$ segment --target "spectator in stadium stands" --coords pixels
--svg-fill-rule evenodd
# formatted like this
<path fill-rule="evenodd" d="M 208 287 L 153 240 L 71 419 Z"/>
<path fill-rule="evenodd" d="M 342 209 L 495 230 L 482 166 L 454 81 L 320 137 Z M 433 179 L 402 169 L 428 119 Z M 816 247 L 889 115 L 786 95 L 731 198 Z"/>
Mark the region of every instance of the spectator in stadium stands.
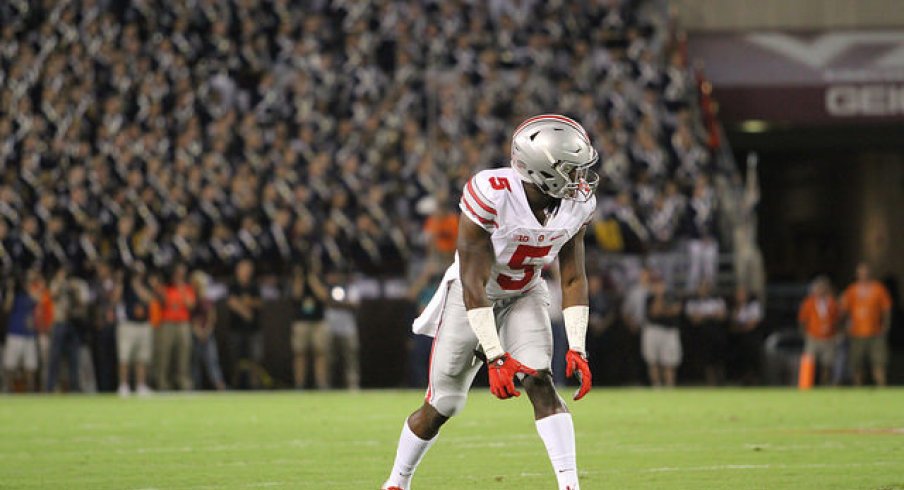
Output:
<path fill-rule="evenodd" d="M 227 304 L 230 314 L 229 327 L 230 347 L 233 361 L 235 365 L 231 383 L 234 388 L 249 389 L 256 387 L 256 374 L 263 356 L 263 341 L 257 317 L 261 303 L 259 289 L 254 282 L 254 266 L 252 261 L 248 259 L 242 259 L 236 266 L 233 280 L 229 287 L 229 293 Z"/>
<path fill-rule="evenodd" d="M 826 384 L 835 384 L 832 374 L 835 363 L 840 334 L 838 327 L 840 313 L 838 303 L 832 295 L 830 282 L 827 276 L 818 276 L 811 285 L 809 294 L 800 305 L 798 316 L 798 321 L 801 330 L 805 337 L 804 352 L 812 356 L 818 368 L 819 377 L 817 381 Z"/>
<path fill-rule="evenodd" d="M 119 367 L 119 384 L 118 393 L 122 398 L 131 394 L 130 381 L 130 369 L 134 367 L 135 391 L 138 395 L 147 395 L 151 393 L 148 383 L 147 371 L 150 365 L 154 343 L 154 335 L 151 323 L 151 307 L 155 297 L 142 265 L 131 270 L 123 280 L 122 306 L 116 332 Z"/>
<path fill-rule="evenodd" d="M 54 318 L 48 364 L 45 391 L 52 392 L 56 390 L 62 360 L 65 355 L 67 359 L 69 380 L 68 387 L 69 392 L 79 391 L 79 359 L 81 343 L 73 317 L 81 312 L 83 300 L 78 289 L 70 280 L 69 271 L 63 265 L 54 273 L 49 285 L 49 289 L 53 305 L 53 312 Z"/>
<path fill-rule="evenodd" d="M 886 369 L 888 361 L 888 347 L 887 338 L 891 323 L 891 298 L 885 286 L 873 279 L 870 267 L 865 263 L 860 263 L 856 270 L 856 281 L 843 292 L 840 302 L 841 311 L 849 320 L 847 332 L 850 341 L 849 350 L 849 361 L 854 384 L 860 386 L 865 382 L 863 366 L 866 362 L 870 365 L 873 382 L 879 386 L 886 386 Z"/>
<path fill-rule="evenodd" d="M 356 315 L 358 305 L 360 298 L 357 288 L 349 282 L 348 274 L 333 272 L 327 278 L 330 296 L 325 309 L 324 315 L 332 337 L 331 343 L 333 347 L 332 352 L 341 362 L 346 388 L 356 390 L 360 388 L 359 346 Z"/>
<path fill-rule="evenodd" d="M 176 263 L 169 277 L 169 281 L 157 292 L 161 306 L 161 324 L 158 331 L 159 339 L 157 346 L 160 350 L 158 357 L 159 364 L 155 367 L 157 388 L 162 391 L 174 389 L 188 390 L 192 388 L 190 365 L 192 349 L 191 324 L 191 311 L 196 307 L 197 297 L 194 291 L 186 281 L 187 267 L 182 263 Z"/>
<path fill-rule="evenodd" d="M 329 300 L 329 291 L 319 276 L 319 267 L 314 267 L 315 258 L 311 257 L 307 267 L 299 263 L 294 267 L 290 291 L 294 315 L 291 337 L 295 388 L 300 389 L 306 385 L 308 362 L 312 361 L 315 387 L 319 389 L 329 388 L 329 359 L 330 331 L 324 318 L 325 303 Z"/>
<path fill-rule="evenodd" d="M 639 253 L 645 250 L 650 239 L 649 232 L 643 224 L 637 213 L 631 196 L 629 192 L 621 192 L 616 196 L 611 210 L 611 214 L 618 222 L 623 244 L 623 251 L 629 253 Z"/>
<path fill-rule="evenodd" d="M 7 392 L 11 391 L 21 368 L 24 372 L 24 383 L 26 391 L 31 392 L 35 391 L 36 374 L 38 367 L 38 355 L 35 337 L 34 318 L 37 305 L 40 298 L 42 285 L 40 273 L 33 269 L 28 271 L 23 281 L 17 281 L 11 278 L 7 279 L 3 308 L 4 313 L 8 315 L 6 340 L 4 345 L 3 360 L 6 385 L 3 389 Z"/>
<path fill-rule="evenodd" d="M 0 218 L 0 273 L 4 277 L 8 277 L 12 274 L 14 265 L 13 263 L 13 259 L 7 247 L 7 244 L 9 228 L 6 219 Z M 0 206 L 7 203 L 0 201 Z"/>
<path fill-rule="evenodd" d="M 215 304 L 207 297 L 207 287 L 210 279 L 206 273 L 199 271 L 194 271 L 191 276 L 191 285 L 197 298 L 195 307 L 191 313 L 191 325 L 193 337 L 193 354 L 192 375 L 195 389 L 199 389 L 203 386 L 202 369 L 206 374 L 209 380 L 218 391 L 223 391 L 226 387 L 220 364 L 219 355 L 215 334 L 215 328 L 217 321 Z"/>
<path fill-rule="evenodd" d="M 37 289 L 38 299 L 33 318 L 33 323 L 36 334 L 36 340 L 38 348 L 38 355 L 39 375 L 37 388 L 43 390 L 46 386 L 48 375 L 48 371 L 50 348 L 50 343 L 54 318 L 54 313 L 53 304 L 49 289 L 43 275 L 39 271 L 39 276 Z"/>
<path fill-rule="evenodd" d="M 708 170 L 709 160 L 709 155 L 699 140 L 693 135 L 692 130 L 688 124 L 680 123 L 676 127 L 671 139 L 671 148 L 679 167 L 675 171 L 675 177 L 677 181 L 683 183 L 687 186 L 692 186 L 697 178 Z"/>
<path fill-rule="evenodd" d="M 757 228 L 756 211 L 760 198 L 760 192 L 757 173 L 757 159 L 748 157 L 746 177 L 742 193 L 734 203 L 737 208 L 734 222 L 733 245 L 734 265 L 736 281 L 758 297 L 764 297 L 766 285 L 765 270 L 762 254 L 757 241 Z"/>
<path fill-rule="evenodd" d="M 690 257 L 690 261 L 686 287 L 688 291 L 697 290 L 701 283 L 715 284 L 717 274 L 719 249 L 716 230 L 716 198 L 707 176 L 701 175 L 696 180 L 693 193 L 688 205 L 688 220 L 691 238 L 688 243 Z"/>
<path fill-rule="evenodd" d="M 617 303 L 613 297 L 612 291 L 605 288 L 606 284 L 603 277 L 599 274 L 588 275 L 589 312 L 587 346 L 589 360 L 592 372 L 605 373 L 610 370 L 604 368 L 606 362 L 620 362 L 619 360 L 610 358 L 609 354 L 614 346 L 611 341 L 613 329 L 611 327 L 615 324 L 618 312 Z M 605 378 L 599 378 L 604 382 Z M 611 376 L 614 373 L 607 373 Z"/>
<path fill-rule="evenodd" d="M 97 382 L 97 390 L 104 392 L 110 392 L 115 390 L 117 385 L 116 378 L 118 365 L 116 350 L 116 337 L 117 307 L 121 299 L 122 289 L 122 277 L 118 271 L 113 271 L 107 263 L 101 262 L 95 265 L 96 271 L 90 286 L 94 305 L 93 330 L 92 334 L 94 347 L 93 351 Z"/>
<path fill-rule="evenodd" d="M 648 264 L 658 270 L 667 284 L 673 284 L 680 257 L 673 253 L 674 244 L 677 228 L 681 221 L 683 210 L 673 206 L 664 193 L 658 193 L 654 198 L 652 208 L 648 213 L 646 225 L 650 232 L 651 241 L 650 246 L 650 252 L 647 257 Z"/>
<path fill-rule="evenodd" d="M 78 387 L 82 392 L 97 392 L 97 381 L 91 349 L 91 334 L 93 323 L 93 304 L 91 300 L 91 292 L 89 284 L 86 280 L 73 274 L 69 279 L 69 284 L 73 297 L 69 306 L 69 321 L 77 336 L 79 344 L 73 353 L 76 357 L 78 365 L 78 376 L 79 380 Z"/>
<path fill-rule="evenodd" d="M 38 238 L 39 230 L 39 223 L 34 215 L 26 215 L 22 220 L 18 232 L 14 234 L 10 242 L 10 250 L 14 263 L 18 265 L 23 270 L 27 270 L 40 265 L 44 255 L 43 249 Z"/>
<path fill-rule="evenodd" d="M 611 137 L 604 137 L 599 140 L 599 144 L 601 157 L 601 169 L 600 173 L 601 179 L 600 188 L 610 193 L 615 193 L 622 189 L 628 188 L 631 184 L 629 180 L 630 162 L 622 147 L 618 146 Z"/>
<path fill-rule="evenodd" d="M 708 385 L 715 386 L 721 383 L 724 379 L 725 352 L 727 344 L 727 334 L 726 321 L 728 317 L 728 311 L 726 303 L 723 298 L 715 295 L 709 282 L 704 281 L 698 287 L 696 296 L 688 299 L 685 306 L 685 314 L 689 320 L 693 337 L 698 339 L 701 350 L 701 361 L 704 367 L 704 376 Z"/>
<path fill-rule="evenodd" d="M 423 388 L 427 386 L 429 373 L 429 360 L 432 349 L 433 338 L 412 332 L 409 337 L 409 341 L 407 346 L 409 375 L 408 386 L 416 388 Z M 445 266 L 428 263 L 424 264 L 424 269 L 411 285 L 409 289 L 409 297 L 415 305 L 417 315 L 421 314 L 428 305 L 440 284 L 445 271 Z"/>
<path fill-rule="evenodd" d="M 254 1 L 215 3 L 195 11 L 171 2 L 112 2 L 109 9 L 80 7 L 74 2 L 0 2 L 0 107 L 0 213 L 0 271 L 18 274 L 39 261 L 50 272 L 66 260 L 73 274 L 96 285 L 95 262 L 106 262 L 117 268 L 143 262 L 147 270 L 167 268 L 180 261 L 218 277 L 230 275 L 238 258 L 252 258 L 258 271 L 269 273 L 285 262 L 285 248 L 279 244 L 289 208 L 290 220 L 304 219 L 334 265 L 349 261 L 353 250 L 357 267 L 376 274 L 403 274 L 411 253 L 423 254 L 423 216 L 410 212 L 423 197 L 461 189 L 465 178 L 481 167 L 505 162 L 505 133 L 514 121 L 554 106 L 583 120 L 602 150 L 607 193 L 624 192 L 617 210 L 627 253 L 646 252 L 650 190 L 676 178 L 675 167 L 693 168 L 700 159 L 700 121 L 692 118 L 693 79 L 660 10 L 648 2 L 491 2 L 379 2 L 372 9 L 335 1 L 277 3 Z M 111 325 L 108 320 L 97 333 L 98 375 L 106 390 L 116 389 Z M 348 223 L 333 224 L 330 202 L 339 193 L 349 194 L 342 212 Z M 674 243 L 689 237 L 689 230 L 677 228 Z"/>
<path fill-rule="evenodd" d="M 639 332 L 646 322 L 647 310 L 647 300 L 650 293 L 651 277 L 652 277 L 651 270 L 647 267 L 643 267 L 640 271 L 637 281 L 631 286 L 625 297 L 621 311 L 622 318 L 624 322 L 632 332 Z"/>
<path fill-rule="evenodd" d="M 429 238 L 428 251 L 434 255 L 430 258 L 442 265 L 447 265 L 453 261 L 458 233 L 458 211 L 451 206 L 446 196 L 436 196 L 436 211 L 431 213 L 424 223 L 424 231 Z"/>
<path fill-rule="evenodd" d="M 763 308 L 756 296 L 751 295 L 745 287 L 737 287 L 734 303 L 731 314 L 730 341 L 737 366 L 738 374 L 743 384 L 750 385 L 758 383 L 759 379 L 762 355 L 762 335 L 760 329 L 764 316 Z"/>
<path fill-rule="evenodd" d="M 655 387 L 674 387 L 676 383 L 676 373 L 682 359 L 682 349 L 679 328 L 683 307 L 682 303 L 667 293 L 665 281 L 658 276 L 652 279 L 650 293 L 646 301 L 645 320 L 643 324 L 641 336 L 641 345 L 642 355 L 647 365 L 651 384 Z"/>

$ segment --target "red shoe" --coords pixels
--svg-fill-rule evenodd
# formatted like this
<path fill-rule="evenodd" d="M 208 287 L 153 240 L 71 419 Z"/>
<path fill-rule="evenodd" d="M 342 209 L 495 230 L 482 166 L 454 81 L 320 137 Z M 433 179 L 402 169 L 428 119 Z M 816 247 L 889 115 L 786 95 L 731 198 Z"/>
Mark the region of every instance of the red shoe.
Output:
<path fill-rule="evenodd" d="M 400 487 L 396 486 L 392 486 L 385 489 L 383 490 L 404 490 Z"/>

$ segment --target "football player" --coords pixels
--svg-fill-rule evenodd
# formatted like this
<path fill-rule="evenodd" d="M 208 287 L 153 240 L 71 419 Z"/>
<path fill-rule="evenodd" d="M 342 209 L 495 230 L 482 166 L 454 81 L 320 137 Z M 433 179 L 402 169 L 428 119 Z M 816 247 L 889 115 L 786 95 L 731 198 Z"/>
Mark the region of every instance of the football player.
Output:
<path fill-rule="evenodd" d="M 408 490 L 415 469 L 435 439 L 442 425 L 462 410 L 481 359 L 487 362 L 491 393 L 502 400 L 521 395 L 512 381 L 517 375 L 532 404 L 538 432 L 545 445 L 561 489 L 579 489 L 573 422 L 564 402 L 557 394 L 551 374 L 553 339 L 547 308 L 550 298 L 539 271 L 558 257 L 561 273 L 563 315 L 569 347 L 565 374 L 577 376 L 582 385 L 572 398 L 579 400 L 591 389 L 591 376 L 585 352 L 585 337 L 588 320 L 588 296 L 584 262 L 584 229 L 594 210 L 598 175 L 590 169 L 599 159 L 582 125 L 561 115 L 541 115 L 527 119 L 513 132 L 510 167 L 482 171 L 473 176 L 464 188 L 459 206 L 461 211 L 456 259 L 447 271 L 435 296 L 414 325 L 414 332 L 434 336 L 426 400 L 404 423 L 392 472 L 382 488 L 386 490 Z"/>

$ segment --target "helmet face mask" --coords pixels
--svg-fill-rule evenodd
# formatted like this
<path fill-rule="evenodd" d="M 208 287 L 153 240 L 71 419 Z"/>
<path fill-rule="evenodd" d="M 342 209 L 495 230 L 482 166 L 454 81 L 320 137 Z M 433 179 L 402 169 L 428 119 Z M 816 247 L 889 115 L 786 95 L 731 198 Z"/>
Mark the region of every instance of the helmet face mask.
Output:
<path fill-rule="evenodd" d="M 575 200 L 583 202 L 592 198 L 600 177 L 590 168 L 598 162 L 598 154 L 590 144 L 589 138 L 581 125 L 569 118 L 558 115 L 543 115 L 531 118 L 522 123 L 514 133 L 512 143 L 512 166 L 523 180 L 535 184 L 544 193 L 555 198 Z"/>

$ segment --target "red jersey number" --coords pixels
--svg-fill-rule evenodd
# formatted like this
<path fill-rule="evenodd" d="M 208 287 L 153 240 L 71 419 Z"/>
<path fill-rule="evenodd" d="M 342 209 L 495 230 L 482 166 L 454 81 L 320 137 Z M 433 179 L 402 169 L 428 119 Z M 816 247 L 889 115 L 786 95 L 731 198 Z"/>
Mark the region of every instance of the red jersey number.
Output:
<path fill-rule="evenodd" d="M 501 190 L 505 189 L 506 190 L 511 191 L 511 188 L 508 179 L 504 177 L 491 177 L 489 180 L 491 187 L 496 190 Z"/>
<path fill-rule="evenodd" d="M 540 266 L 527 263 L 525 263 L 528 258 L 540 258 L 546 256 L 549 252 L 552 246 L 539 247 L 528 245 L 519 245 L 515 250 L 507 265 L 512 269 L 524 271 L 523 277 L 519 279 L 515 279 L 505 274 L 499 274 L 496 280 L 502 289 L 507 290 L 518 290 L 529 284 Z"/>

